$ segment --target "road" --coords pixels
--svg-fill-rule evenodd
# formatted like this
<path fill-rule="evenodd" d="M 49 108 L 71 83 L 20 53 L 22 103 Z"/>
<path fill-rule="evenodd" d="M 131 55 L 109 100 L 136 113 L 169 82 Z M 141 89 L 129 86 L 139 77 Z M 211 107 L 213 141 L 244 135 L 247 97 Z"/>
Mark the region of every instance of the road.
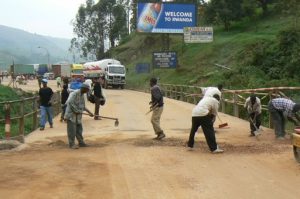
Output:
<path fill-rule="evenodd" d="M 101 198 L 107 198 L 162 199 L 167 198 L 190 199 L 198 198 L 209 199 L 223 198 L 234 199 L 255 199 L 260 198 L 269 199 L 298 199 L 300 195 L 300 165 L 294 160 L 290 140 L 280 141 L 275 140 L 272 130 L 263 127 L 263 134 L 259 141 L 254 138 L 248 137 L 249 131 L 249 126 L 248 122 L 220 113 L 222 121 L 229 123 L 229 128 L 217 129 L 217 142 L 226 152 L 222 154 L 210 154 L 201 130 L 196 136 L 196 145 L 194 151 L 188 151 L 184 146 L 189 134 L 191 123 L 191 111 L 194 105 L 169 99 L 165 99 L 165 108 L 162 118 L 162 126 L 167 136 L 163 141 L 152 141 L 154 135 L 150 121 L 150 115 L 145 115 L 148 109 L 149 94 L 126 90 L 106 90 L 107 102 L 105 106 L 101 108 L 101 114 L 105 116 L 118 117 L 120 122 L 118 127 L 114 127 L 114 121 L 104 120 L 96 121 L 86 115 L 83 120 L 85 141 L 90 147 L 72 150 L 67 147 L 66 124 L 59 122 L 59 118 L 55 118 L 54 129 L 46 127 L 45 131 L 35 131 L 26 138 L 26 143 L 16 150 L 12 151 L 0 151 L 1 162 L 0 167 L 1 176 L 0 181 L 0 198 L 64 198 L 68 199 Z M 35 80 L 22 88 L 28 90 L 37 88 Z M 93 104 L 87 103 L 89 109 L 93 110 Z M 50 85 L 54 88 L 55 82 L 51 80 Z"/>

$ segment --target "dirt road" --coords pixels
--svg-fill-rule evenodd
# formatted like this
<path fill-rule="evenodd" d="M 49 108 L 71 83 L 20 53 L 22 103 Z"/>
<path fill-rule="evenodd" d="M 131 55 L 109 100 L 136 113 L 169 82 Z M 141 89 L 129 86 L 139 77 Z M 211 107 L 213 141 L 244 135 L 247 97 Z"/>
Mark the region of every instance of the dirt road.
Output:
<path fill-rule="evenodd" d="M 54 129 L 47 127 L 44 132 L 36 131 L 26 138 L 27 144 L 17 151 L 0 151 L 1 162 L 0 167 L 1 176 L 0 181 L 0 198 L 68 198 L 72 199 L 97 198 L 134 198 L 139 199 L 144 198 L 213 199 L 219 198 L 238 199 L 256 199 L 260 198 L 269 199 L 296 199 L 300 197 L 300 165 L 295 162 L 289 140 L 283 141 L 276 141 L 271 130 L 264 128 L 260 141 L 248 137 L 249 131 L 249 126 L 247 122 L 230 116 L 221 114 L 222 120 L 229 123 L 229 128 L 217 129 L 217 140 L 220 146 L 225 150 L 224 154 L 213 155 L 209 152 L 200 129 L 197 135 L 195 151 L 187 151 L 184 145 L 188 137 L 191 124 L 191 112 L 193 105 L 177 101 L 166 99 L 166 104 L 162 119 L 162 126 L 166 133 L 167 137 L 164 141 L 153 141 L 154 134 L 150 122 L 150 115 L 146 115 L 150 95 L 126 90 L 106 90 L 107 98 L 107 104 L 100 110 L 102 115 L 118 117 L 120 121 L 119 127 L 114 127 L 114 122 L 109 120 L 95 121 L 88 116 L 84 117 L 84 136 L 90 147 L 71 150 L 67 148 L 66 129 L 66 123 L 59 123 L 59 118 L 55 118 Z M 33 90 L 35 82 L 24 88 Z M 88 108 L 93 109 L 92 104 L 88 103 Z M 54 85 L 54 81 L 49 84 Z"/>

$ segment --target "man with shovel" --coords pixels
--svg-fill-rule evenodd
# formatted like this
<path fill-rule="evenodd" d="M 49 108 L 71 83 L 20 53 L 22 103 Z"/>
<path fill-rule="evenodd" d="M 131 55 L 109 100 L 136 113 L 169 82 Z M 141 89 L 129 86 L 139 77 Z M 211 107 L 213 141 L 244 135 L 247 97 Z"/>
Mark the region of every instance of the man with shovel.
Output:
<path fill-rule="evenodd" d="M 151 105 L 150 110 L 152 110 L 152 113 L 151 122 L 156 135 L 158 136 L 153 139 L 162 140 L 165 136 L 164 132 L 163 131 L 160 126 L 160 120 L 163 110 L 163 105 L 164 105 L 162 92 L 157 84 L 157 80 L 156 78 L 152 78 L 150 79 L 151 93 L 151 101 L 149 104 Z"/>
<path fill-rule="evenodd" d="M 251 95 L 251 96 L 247 98 L 245 103 L 244 106 L 247 110 L 249 116 L 250 128 L 251 132 L 249 136 L 251 137 L 260 135 L 259 129 L 261 124 L 261 102 L 259 98 L 254 94 Z"/>
<path fill-rule="evenodd" d="M 78 149 L 78 146 L 75 145 L 75 136 L 77 140 L 79 147 L 85 147 L 87 146 L 84 141 L 82 134 L 83 130 L 82 125 L 82 115 L 84 111 L 88 112 L 91 117 L 95 116 L 85 107 L 85 103 L 84 94 L 88 92 L 90 88 L 88 84 L 87 83 L 83 83 L 80 89 L 75 91 L 71 93 L 66 103 L 67 105 L 65 116 L 65 118 L 67 121 L 67 131 L 68 135 L 69 147 L 72 149 Z"/>

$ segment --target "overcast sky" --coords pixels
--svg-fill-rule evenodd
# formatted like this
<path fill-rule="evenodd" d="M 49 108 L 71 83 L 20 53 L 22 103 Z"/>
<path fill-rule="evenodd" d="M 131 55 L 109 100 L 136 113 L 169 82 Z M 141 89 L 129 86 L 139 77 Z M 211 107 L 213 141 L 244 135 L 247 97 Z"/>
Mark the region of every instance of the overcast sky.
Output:
<path fill-rule="evenodd" d="M 71 39 L 73 36 L 73 28 L 71 22 L 75 17 L 77 12 L 80 5 L 85 3 L 85 0 L 0 0 L 0 25 L 8 26 L 24 30 L 33 33 L 50 36 L 63 38 L 67 38 Z"/>

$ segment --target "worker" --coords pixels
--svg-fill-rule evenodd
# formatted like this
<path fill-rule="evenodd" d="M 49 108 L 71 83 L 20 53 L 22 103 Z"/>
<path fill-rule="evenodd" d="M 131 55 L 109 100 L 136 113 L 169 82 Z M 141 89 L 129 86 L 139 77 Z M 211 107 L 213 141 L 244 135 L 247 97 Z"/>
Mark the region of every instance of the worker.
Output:
<path fill-rule="evenodd" d="M 222 94 L 223 86 L 224 85 L 220 84 L 216 87 L 207 87 L 202 89 L 202 92 L 203 96 L 207 96 L 212 97 L 216 94 L 221 98 Z"/>
<path fill-rule="evenodd" d="M 200 126 L 202 127 L 206 140 L 207 143 L 211 152 L 214 153 L 221 153 L 225 151 L 221 149 L 218 146 L 216 142 L 215 133 L 213 125 L 213 119 L 217 116 L 217 112 L 219 107 L 220 96 L 216 94 L 212 96 L 214 97 L 209 97 L 207 96 L 201 99 L 192 112 L 192 125 L 188 142 L 187 143 L 187 147 L 191 150 L 193 149 L 194 145 L 194 138 L 197 131 Z"/>
<path fill-rule="evenodd" d="M 151 93 L 151 100 L 149 104 L 150 106 L 151 104 L 150 110 L 151 108 L 152 112 L 151 122 L 156 135 L 157 136 L 153 139 L 160 140 L 166 137 L 165 133 L 164 132 L 161 128 L 160 125 L 160 121 L 163 110 L 164 104 L 162 92 L 158 85 L 157 84 L 157 80 L 156 78 L 152 78 L 150 79 Z"/>
<path fill-rule="evenodd" d="M 294 123 L 297 127 L 298 126 L 300 121 L 300 117 L 296 114 L 300 109 L 300 104 L 296 103 L 289 99 L 283 98 L 277 98 L 270 100 L 270 101 L 268 105 L 268 109 L 271 115 L 272 120 L 274 125 L 275 135 L 277 139 L 281 140 L 285 139 L 286 132 L 285 131 L 285 117 L 290 121 Z"/>
<path fill-rule="evenodd" d="M 46 116 L 47 116 L 49 124 L 50 124 L 50 128 L 53 128 L 52 109 L 51 99 L 52 99 L 54 93 L 53 93 L 52 89 L 47 86 L 48 80 L 46 79 L 42 79 L 42 81 L 41 81 L 43 86 L 39 91 L 40 109 L 41 113 L 40 122 L 40 129 L 42 132 L 45 128 L 46 120 Z"/>
<path fill-rule="evenodd" d="M 61 88 L 61 84 L 62 80 L 60 76 L 59 75 L 56 79 L 57 84 L 57 88 Z"/>
<path fill-rule="evenodd" d="M 89 85 L 85 83 L 83 83 L 80 89 L 75 91 L 71 93 L 66 103 L 67 105 L 66 112 L 64 116 L 67 121 L 67 131 L 68 135 L 69 147 L 72 149 L 78 149 L 78 147 L 75 143 L 75 136 L 77 140 L 79 147 L 85 147 L 87 146 L 85 142 L 84 141 L 82 134 L 83 130 L 82 123 L 82 115 L 84 111 L 88 112 L 91 117 L 95 116 L 85 107 L 85 101 L 84 94 L 85 94 L 90 91 L 89 90 Z"/>
<path fill-rule="evenodd" d="M 67 105 L 66 102 L 69 96 L 68 85 L 63 85 L 63 89 L 61 93 L 61 104 L 62 110 L 60 122 L 61 120 L 61 122 L 64 121 L 64 117 L 66 110 Z"/>
<path fill-rule="evenodd" d="M 260 134 L 259 130 L 261 123 L 261 102 L 259 98 L 254 94 L 251 95 L 251 96 L 246 99 L 244 106 L 247 110 L 249 116 L 250 128 L 250 137 L 259 135 Z"/>
<path fill-rule="evenodd" d="M 105 97 L 103 95 L 102 89 L 99 78 L 95 78 L 97 79 L 94 79 L 94 83 L 93 90 L 95 98 L 95 105 L 94 116 L 95 114 L 94 118 L 95 120 L 99 120 L 101 119 L 99 115 L 100 105 L 104 105 L 105 101 Z"/>

